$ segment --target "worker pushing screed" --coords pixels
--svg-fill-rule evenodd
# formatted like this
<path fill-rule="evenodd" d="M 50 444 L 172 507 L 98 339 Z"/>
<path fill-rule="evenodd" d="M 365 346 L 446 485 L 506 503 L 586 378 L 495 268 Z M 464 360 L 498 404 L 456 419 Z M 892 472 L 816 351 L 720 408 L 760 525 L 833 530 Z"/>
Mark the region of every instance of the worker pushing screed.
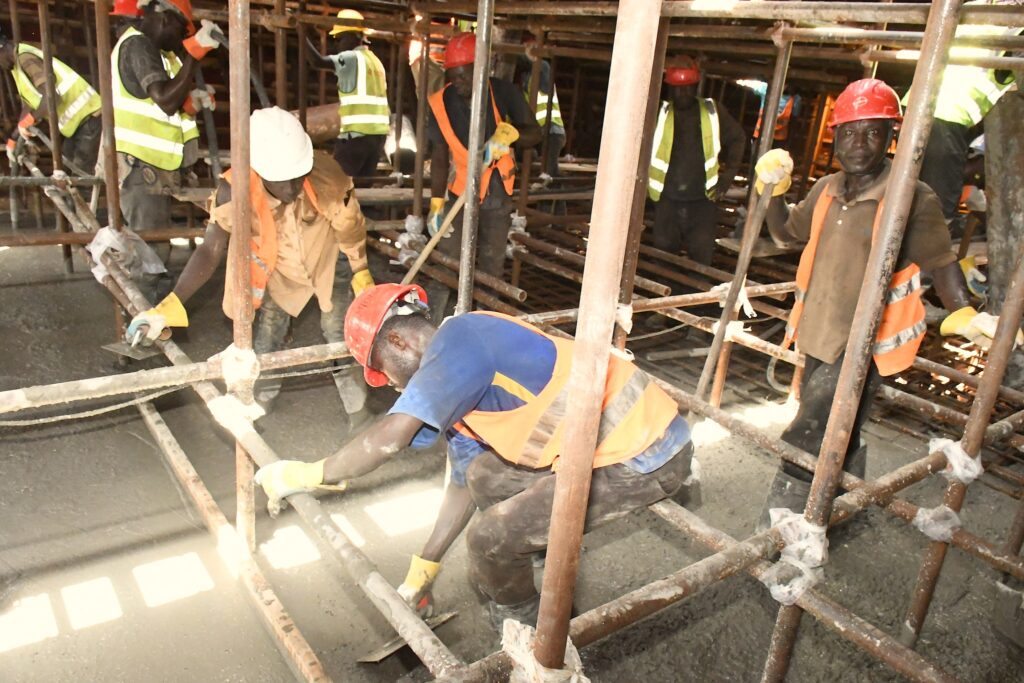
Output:
<path fill-rule="evenodd" d="M 344 337 L 344 314 L 353 296 L 374 284 L 367 262 L 365 220 L 353 192 L 352 181 L 329 155 L 314 151 L 310 139 L 295 116 L 277 107 L 253 112 L 250 125 L 250 201 L 252 205 L 252 256 L 250 267 L 253 307 L 257 310 L 253 348 L 257 354 L 283 349 L 290 323 L 314 297 L 320 309 L 322 333 L 327 342 L 341 342 Z M 136 315 L 127 329 L 129 342 L 142 330 L 148 342 L 159 338 L 168 327 L 188 327 L 188 317 L 183 304 L 210 278 L 225 258 L 232 225 L 232 171 L 226 171 L 209 202 L 210 222 L 202 244 L 189 259 L 173 291 L 152 309 Z M 337 370 L 333 376 L 352 428 L 362 425 L 370 416 L 365 406 L 366 388 L 357 372 Z M 280 379 L 261 379 L 254 386 L 255 399 L 266 412 L 280 393 Z M 235 314 L 232 267 L 229 261 L 223 300 L 223 311 L 230 319 Z"/>
<path fill-rule="evenodd" d="M 829 125 L 834 131 L 835 156 L 843 170 L 819 180 L 804 200 L 790 209 L 783 198 L 791 182 L 792 160 L 785 149 L 770 150 L 756 164 L 758 192 L 768 183 L 775 183 L 767 217 L 770 233 L 777 243 L 805 242 L 796 277 L 796 300 L 787 325 L 786 344 L 793 342 L 806 357 L 798 414 L 782 434 L 782 440 L 816 455 L 821 448 L 866 267 L 891 165 L 886 155 L 902 117 L 898 97 L 887 84 L 874 78 L 852 82 L 837 99 Z M 960 335 L 986 349 L 996 328 L 996 318 L 973 309 L 937 197 L 929 187 L 918 181 L 899 258 L 890 286 L 873 353 L 874 363 L 865 384 L 843 469 L 863 479 L 867 452 L 859 434 L 882 378 L 910 368 L 926 332 L 922 274 L 930 274 L 937 295 L 950 313 L 939 327 L 943 335 Z M 773 481 L 758 526 L 768 527 L 770 508 L 781 508 L 802 511 L 811 486 L 812 473 L 785 461 Z"/>
<path fill-rule="evenodd" d="M 510 316 L 476 311 L 449 318 L 437 329 L 427 313 L 426 293 L 417 285 L 383 284 L 363 292 L 352 304 L 345 320 L 345 340 L 371 386 L 391 384 L 402 391 L 400 398 L 384 416 L 329 457 L 314 464 L 286 459 L 260 469 L 255 477 L 269 498 L 272 512 L 283 497 L 367 474 L 405 447 L 426 448 L 445 436 L 451 475 L 434 529 L 420 553 L 412 557 L 408 574 L 399 591 L 409 604 L 427 613 L 432 609 L 431 586 L 439 570 L 442 557 L 464 528 L 469 552 L 469 581 L 487 598 L 492 625 L 499 631 L 506 617 L 534 624 L 540 597 L 534 584 L 532 556 L 546 549 L 564 421 L 573 342 L 548 335 Z M 588 530 L 685 489 L 691 474 L 692 447 L 689 428 L 675 403 L 635 365 L 612 354 L 609 364 L 587 519 Z"/>
<path fill-rule="evenodd" d="M 501 277 L 513 205 L 511 197 L 515 180 L 516 161 L 512 144 L 518 142 L 519 147 L 532 147 L 540 141 L 542 134 L 521 91 L 506 81 L 490 77 L 484 98 L 485 122 L 482 176 L 480 181 L 477 268 L 486 273 Z M 445 52 L 446 86 L 429 97 L 430 114 L 427 125 L 427 135 L 433 146 L 431 157 L 431 198 L 427 226 L 431 235 L 435 234 L 457 198 L 463 194 L 467 184 L 468 146 L 476 41 L 473 33 L 459 33 L 451 39 Z M 437 248 L 440 252 L 457 258 L 461 249 L 462 219 L 457 213 L 452 229 Z M 449 296 L 449 289 L 430 284 L 432 306 L 438 316 L 445 310 Z M 454 165 L 454 174 L 448 173 Z"/>

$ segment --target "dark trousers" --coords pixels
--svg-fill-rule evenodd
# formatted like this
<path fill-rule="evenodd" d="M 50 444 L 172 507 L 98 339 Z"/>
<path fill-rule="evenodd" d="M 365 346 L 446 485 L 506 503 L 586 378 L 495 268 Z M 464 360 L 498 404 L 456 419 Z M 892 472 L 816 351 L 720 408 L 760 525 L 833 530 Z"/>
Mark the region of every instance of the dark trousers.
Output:
<path fill-rule="evenodd" d="M 335 140 L 334 156 L 345 173 L 353 178 L 367 178 L 375 175 L 377 164 L 381 156 L 386 136 L 382 135 L 367 135 Z"/>
<path fill-rule="evenodd" d="M 819 454 L 835 395 L 844 353 L 833 364 L 828 364 L 807 355 L 801 385 L 800 405 L 797 414 L 781 436 L 782 440 L 815 456 Z M 871 404 L 881 385 L 881 378 L 872 362 L 858 406 L 856 417 L 851 433 L 844 469 L 850 472 L 851 456 L 859 448 L 861 428 L 868 417 Z M 782 470 L 791 476 L 808 482 L 812 480 L 813 473 L 783 460 Z"/>
<path fill-rule="evenodd" d="M 94 174 L 96 166 L 102 132 L 102 124 L 100 116 L 90 116 L 81 122 L 74 134 L 68 138 L 64 138 L 62 142 L 62 154 L 75 165 L 88 174 Z"/>
<path fill-rule="evenodd" d="M 969 149 L 969 129 L 963 125 L 935 118 L 923 158 L 919 178 L 931 188 L 939 198 L 943 213 L 948 222 L 958 216 L 958 207 L 963 185 L 963 173 Z"/>
<path fill-rule="evenodd" d="M 656 205 L 653 239 L 655 248 L 677 254 L 684 246 L 691 259 L 705 265 L 711 264 L 715 245 L 717 214 L 717 206 L 707 198 L 690 201 L 677 201 L 663 198 Z"/>
<path fill-rule="evenodd" d="M 467 534 L 471 579 L 479 590 L 496 603 L 503 605 L 519 604 L 537 595 L 533 577 L 532 555 L 547 547 L 555 485 L 555 474 L 549 470 L 534 470 L 516 467 L 487 451 L 472 462 L 467 472 L 467 485 L 479 510 L 468 527 Z M 659 469 L 647 474 L 639 474 L 622 463 L 593 470 L 585 529 L 589 530 L 674 494 L 689 476 L 693 445 L 688 443 Z"/>

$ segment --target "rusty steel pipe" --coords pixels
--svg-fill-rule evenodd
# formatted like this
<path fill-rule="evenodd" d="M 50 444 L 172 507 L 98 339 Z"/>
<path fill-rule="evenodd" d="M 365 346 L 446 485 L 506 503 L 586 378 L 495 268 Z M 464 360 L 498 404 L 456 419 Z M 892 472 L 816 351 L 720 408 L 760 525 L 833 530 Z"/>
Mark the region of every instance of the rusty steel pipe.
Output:
<path fill-rule="evenodd" d="M 417 85 L 416 144 L 412 215 L 423 218 L 423 212 L 424 168 L 426 156 L 426 117 L 428 105 L 428 69 L 430 34 L 430 13 L 424 13 L 421 25 L 429 27 L 420 34 L 421 48 L 419 67 L 419 79 Z"/>
<path fill-rule="evenodd" d="M 524 150 L 519 175 L 520 190 L 516 209 L 520 215 L 525 215 L 529 192 L 530 177 L 535 154 L 535 148 L 531 147 Z M 542 58 L 535 55 L 530 67 L 529 90 L 527 94 L 529 112 L 533 117 L 536 109 L 539 93 L 540 77 Z M 536 37 L 534 48 L 543 48 L 545 41 L 545 32 L 541 31 Z M 541 157 L 541 169 L 544 173 L 544 157 Z"/>
<path fill-rule="evenodd" d="M 562 668 L 568 631 L 595 450 L 625 248 L 627 235 L 619 227 L 629 223 L 632 206 L 626 199 L 634 191 L 639 149 L 635 142 L 643 135 L 645 98 L 649 89 L 661 3 L 657 0 L 623 0 L 618 6 L 630 20 L 616 26 L 616 39 L 613 47 L 607 101 L 612 104 L 604 120 L 591 223 L 591 247 L 587 253 L 580 303 L 580 313 L 568 387 L 568 410 L 565 420 L 564 449 L 557 474 L 548 549 L 534 649 L 537 662 L 549 668 Z"/>
<path fill-rule="evenodd" d="M 979 385 L 979 377 L 921 357 L 916 357 L 912 367 L 917 369 L 961 383 L 976 389 Z M 999 391 L 1000 398 L 1024 407 L 1024 392 L 1003 385 Z"/>
<path fill-rule="evenodd" d="M 939 0 L 928 7 L 929 15 L 912 91 L 899 147 L 895 156 L 886 189 L 886 200 L 879 208 L 878 224 L 838 380 L 833 404 L 817 463 L 805 513 L 808 523 L 823 525 L 830 514 L 861 395 L 872 358 L 872 350 L 884 303 L 885 293 L 898 257 L 925 147 L 930 133 L 936 98 L 953 36 L 959 19 L 962 0 Z M 786 646 L 795 640 L 800 611 L 797 606 L 782 606 L 780 611 L 765 668 L 763 682 L 782 681 L 788 668 L 789 657 Z"/>

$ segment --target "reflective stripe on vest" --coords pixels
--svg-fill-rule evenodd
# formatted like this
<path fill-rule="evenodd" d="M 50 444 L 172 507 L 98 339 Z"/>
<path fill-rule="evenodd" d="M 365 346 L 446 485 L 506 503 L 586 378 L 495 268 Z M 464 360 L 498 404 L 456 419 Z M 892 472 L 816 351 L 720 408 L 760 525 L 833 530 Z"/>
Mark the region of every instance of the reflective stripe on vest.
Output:
<path fill-rule="evenodd" d="M 465 190 L 467 181 L 468 151 L 453 130 L 444 103 L 444 94 L 450 86 L 450 84 L 428 97 L 428 102 L 450 151 L 455 170 L 454 177 L 447 187 L 455 196 L 461 196 Z M 483 168 L 480 182 L 479 199 L 482 202 L 486 196 L 490 186 L 491 175 L 496 169 L 499 173 L 505 190 L 511 197 L 513 191 L 516 166 L 514 158 L 514 152 L 510 151 L 507 155 Z M 490 98 L 496 125 L 503 122 L 492 93 L 489 87 Z"/>
<path fill-rule="evenodd" d="M 546 93 L 539 88 L 537 92 L 537 103 L 535 109 L 536 120 L 539 125 L 543 126 L 547 119 L 547 111 L 549 99 L 553 98 L 553 102 L 551 106 L 551 125 L 558 126 L 564 128 L 564 123 L 561 115 L 557 91 L 553 83 L 551 84 L 552 98 Z M 532 79 L 528 79 L 525 96 L 529 103 L 529 93 L 532 87 Z"/>
<path fill-rule="evenodd" d="M 920 269 L 912 263 L 905 268 L 893 274 L 886 295 L 885 306 L 872 351 L 875 363 L 881 375 L 886 376 L 903 371 L 913 363 L 926 331 L 925 310 L 921 299 L 922 291 Z M 816 252 L 829 208 L 833 200 L 826 187 L 814 205 L 809 241 L 801 255 L 796 276 L 795 302 L 788 319 L 783 347 L 788 347 L 797 337 L 797 332 L 812 274 Z M 883 202 L 880 201 L 872 231 L 872 241 L 877 231 Z"/>
<path fill-rule="evenodd" d="M 130 155 L 148 164 L 164 170 L 176 170 L 181 167 L 185 143 L 199 136 L 194 118 L 180 110 L 169 117 L 151 98 L 135 98 L 123 85 L 119 68 L 119 53 L 124 42 L 134 36 L 143 35 L 132 26 L 124 32 L 111 53 L 113 103 L 115 124 L 115 141 L 117 151 Z M 178 57 L 171 52 L 162 52 L 163 65 L 168 76 L 172 78 L 180 71 L 182 64 Z"/>
<path fill-rule="evenodd" d="M 364 45 L 352 51 L 357 60 L 357 81 L 355 90 L 349 93 L 339 92 L 339 100 L 340 134 L 354 132 L 366 135 L 387 135 L 390 129 L 390 110 L 387 97 L 386 72 L 379 59 Z"/>
<path fill-rule="evenodd" d="M 674 134 L 674 107 L 671 102 L 662 101 L 655 129 L 648 183 L 648 194 L 653 201 L 659 201 L 662 192 L 670 161 Z M 719 157 L 721 149 L 719 118 L 713 99 L 699 99 L 702 144 L 705 162 L 705 194 L 710 196 L 717 183 L 719 171 Z"/>
<path fill-rule="evenodd" d="M 547 335 L 538 329 L 509 316 L 488 312 L 478 312 L 470 315 L 489 315 L 510 321 L 550 340 L 556 347 L 556 357 L 551 379 L 541 392 L 535 395 L 506 377 L 497 375 L 491 382 L 509 391 L 509 383 L 513 383 L 512 392 L 524 401 L 524 405 L 509 411 L 472 411 L 463 418 L 464 431 L 484 441 L 502 458 L 517 465 L 537 469 L 554 465 L 561 452 L 564 421 L 568 406 L 568 379 L 572 361 L 573 341 Z M 640 454 L 661 437 L 678 412 L 678 405 L 641 370 L 631 363 L 612 355 L 609 362 L 593 468 L 624 462 Z"/>
<path fill-rule="evenodd" d="M 74 135 L 82 121 L 99 110 L 101 106 L 100 97 L 86 80 L 60 60 L 53 57 L 52 61 L 55 80 L 55 90 L 57 97 L 57 109 L 58 127 L 63 137 L 70 137 Z M 18 92 L 30 109 L 38 109 L 42 98 L 41 94 L 21 68 L 16 58 L 12 73 Z M 20 43 L 17 49 L 17 54 L 31 54 L 43 61 L 44 56 L 42 51 L 28 44 Z"/>
<path fill-rule="evenodd" d="M 249 184 L 249 197 L 252 207 L 253 225 L 252 236 L 250 240 L 250 284 L 253 308 L 258 311 L 266 294 L 267 284 L 275 268 L 278 255 L 278 235 L 276 223 L 269 205 L 262 178 L 250 169 Z M 308 175 L 304 180 L 303 187 L 315 209 L 320 212 L 317 196 Z M 226 183 L 231 184 L 232 172 L 230 168 L 221 175 Z M 233 310 L 227 299 L 228 292 L 225 290 L 224 311 Z"/>

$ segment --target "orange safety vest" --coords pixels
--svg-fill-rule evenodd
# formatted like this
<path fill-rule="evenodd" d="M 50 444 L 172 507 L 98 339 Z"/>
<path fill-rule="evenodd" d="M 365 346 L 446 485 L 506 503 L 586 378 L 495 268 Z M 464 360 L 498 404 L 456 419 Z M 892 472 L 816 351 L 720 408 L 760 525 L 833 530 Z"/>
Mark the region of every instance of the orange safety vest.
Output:
<path fill-rule="evenodd" d="M 455 175 L 448 187 L 455 196 L 460 196 L 464 193 L 467 182 L 468 150 L 461 142 L 452 127 L 445 108 L 443 98 L 450 84 L 428 97 L 428 101 L 441 131 L 448 145 L 455 167 Z M 511 196 L 513 192 L 516 166 L 512 152 L 483 169 L 480 183 L 479 198 L 482 203 L 489 189 L 491 176 L 496 168 L 500 174 L 506 192 Z M 493 92 L 489 89 L 495 123 L 500 124 L 502 120 L 494 99 Z"/>
<path fill-rule="evenodd" d="M 497 374 L 491 382 L 525 401 L 524 405 L 509 411 L 471 411 L 454 427 L 460 432 L 487 444 L 504 460 L 533 470 L 555 465 L 561 452 L 565 416 L 568 406 L 568 381 L 572 363 L 573 341 L 548 335 L 533 326 L 507 315 L 482 311 L 473 314 L 494 316 L 512 322 L 548 339 L 555 345 L 556 357 L 551 379 L 539 394 L 534 395 L 510 378 Z M 661 437 L 678 414 L 678 405 L 636 365 L 612 355 L 609 362 L 593 468 L 597 468 L 626 461 L 642 453 Z"/>
<path fill-rule="evenodd" d="M 896 374 L 911 366 L 925 335 L 926 327 L 919 266 L 912 263 L 903 269 L 894 273 L 890 281 L 885 306 L 873 349 L 873 358 L 880 374 L 886 376 Z M 795 301 L 788 320 L 783 347 L 788 347 L 797 337 L 797 330 L 811 278 L 816 252 L 827 213 L 833 198 L 825 189 L 819 197 L 815 205 L 812 217 L 810 238 L 801 255 L 796 276 Z M 872 239 L 877 232 L 882 206 L 880 201 L 873 228 Z"/>
<path fill-rule="evenodd" d="M 794 98 L 791 96 L 782 110 L 778 115 L 774 130 L 773 138 L 776 140 L 785 140 L 788 136 L 788 127 L 792 112 Z M 759 137 L 763 114 L 763 107 L 761 108 L 755 128 L 754 137 Z"/>
<path fill-rule="evenodd" d="M 262 178 L 250 169 L 250 198 L 253 214 L 254 224 L 259 230 L 254 230 L 250 242 L 250 280 L 253 310 L 259 309 L 265 296 L 268 281 L 275 268 L 278 254 L 278 240 L 277 227 L 267 200 L 267 195 Z M 315 209 L 320 211 L 317 197 L 308 175 L 304 180 L 303 187 Z M 232 170 L 230 169 L 222 173 L 222 177 L 230 186 Z"/>

